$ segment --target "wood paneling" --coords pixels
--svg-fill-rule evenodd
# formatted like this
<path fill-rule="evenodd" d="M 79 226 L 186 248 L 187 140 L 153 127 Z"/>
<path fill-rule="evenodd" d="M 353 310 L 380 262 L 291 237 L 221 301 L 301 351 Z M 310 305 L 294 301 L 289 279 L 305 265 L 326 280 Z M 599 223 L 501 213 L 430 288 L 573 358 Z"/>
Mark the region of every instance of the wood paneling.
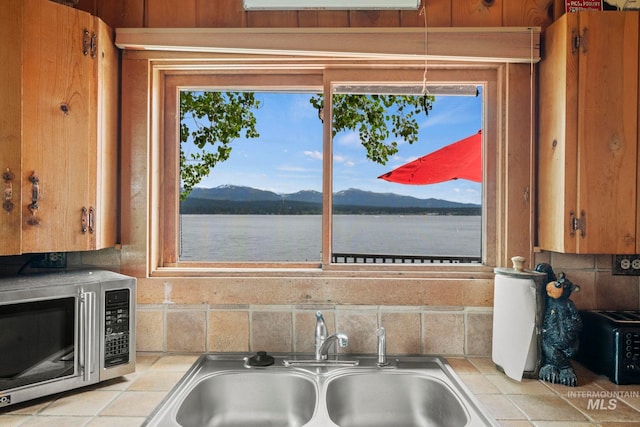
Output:
<path fill-rule="evenodd" d="M 553 0 L 503 0 L 503 17 L 502 26 L 535 26 L 546 27 L 552 23 L 553 7 Z"/>
<path fill-rule="evenodd" d="M 246 13 L 243 8 L 241 1 L 235 0 L 196 0 L 196 25 L 199 27 L 212 27 L 216 28 L 233 27 L 246 27 L 247 23 Z"/>
<path fill-rule="evenodd" d="M 145 11 L 144 8 L 144 0 L 100 0 L 97 7 L 97 15 L 108 25 L 112 28 L 125 27 L 140 27 L 144 26 Z"/>
<path fill-rule="evenodd" d="M 192 28 L 196 26 L 196 0 L 183 0 L 179 1 L 171 0 L 146 0 L 146 25 L 149 27 L 173 27 Z"/>
<path fill-rule="evenodd" d="M 241 0 L 80 0 L 78 8 L 96 14 L 113 28 L 126 27 L 132 28 L 147 27 L 222 28 L 269 27 L 424 27 L 424 18 L 418 10 L 388 11 L 259 11 L 245 12 Z M 544 28 L 552 22 L 552 15 L 558 14 L 558 0 L 422 0 L 422 5 L 426 4 L 426 18 L 428 27 L 489 27 L 512 26 L 540 26 Z"/>
<path fill-rule="evenodd" d="M 401 25 L 404 27 L 425 27 L 425 17 L 422 9 L 426 2 L 426 23 L 428 27 L 451 27 L 451 0 L 422 0 L 421 7 L 416 11 L 401 11 Z"/>
<path fill-rule="evenodd" d="M 498 27 L 502 26 L 502 14 L 503 0 L 452 0 L 452 26 L 457 27 Z"/>
<path fill-rule="evenodd" d="M 373 10 L 371 11 L 350 11 L 350 27 L 400 27 L 400 11 L 389 11 Z"/>
<path fill-rule="evenodd" d="M 349 11 L 300 11 L 298 14 L 298 22 L 300 27 L 350 27 Z"/>
<path fill-rule="evenodd" d="M 249 27 L 263 28 L 278 27 L 284 28 L 289 27 L 298 27 L 298 12 L 294 11 L 252 11 L 247 13 L 247 22 Z"/>

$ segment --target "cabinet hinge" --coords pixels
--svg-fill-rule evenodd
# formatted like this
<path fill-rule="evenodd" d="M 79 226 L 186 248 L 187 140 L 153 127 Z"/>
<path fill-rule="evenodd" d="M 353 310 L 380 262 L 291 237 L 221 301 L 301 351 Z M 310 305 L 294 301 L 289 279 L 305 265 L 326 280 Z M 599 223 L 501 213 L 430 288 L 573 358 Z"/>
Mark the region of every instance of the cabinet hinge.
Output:
<path fill-rule="evenodd" d="M 578 52 L 582 48 L 583 55 L 587 53 L 587 35 L 588 31 L 587 28 L 583 28 L 582 36 L 580 34 L 578 29 L 572 29 L 572 53 L 574 54 Z"/>
<path fill-rule="evenodd" d="M 83 30 L 83 54 L 86 56 L 91 55 L 92 59 L 96 57 L 97 48 L 96 35 L 95 33 L 91 33 L 87 30 Z"/>
<path fill-rule="evenodd" d="M 572 236 L 575 235 L 576 231 L 580 230 L 580 236 L 585 238 L 586 232 L 586 216 L 584 211 L 581 211 L 579 219 L 576 215 L 574 211 L 570 211 L 570 223 L 569 225 L 570 229 L 570 233 Z"/>

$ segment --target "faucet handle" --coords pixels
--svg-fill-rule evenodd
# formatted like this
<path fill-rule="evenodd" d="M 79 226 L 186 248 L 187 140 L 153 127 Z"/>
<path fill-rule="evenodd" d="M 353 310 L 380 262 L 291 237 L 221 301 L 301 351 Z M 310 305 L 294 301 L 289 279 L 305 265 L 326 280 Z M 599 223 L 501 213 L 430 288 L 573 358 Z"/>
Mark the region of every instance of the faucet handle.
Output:
<path fill-rule="evenodd" d="M 377 336 L 377 354 L 378 358 L 377 365 L 380 367 L 388 365 L 386 354 L 386 331 L 384 327 L 379 327 L 376 332 Z"/>

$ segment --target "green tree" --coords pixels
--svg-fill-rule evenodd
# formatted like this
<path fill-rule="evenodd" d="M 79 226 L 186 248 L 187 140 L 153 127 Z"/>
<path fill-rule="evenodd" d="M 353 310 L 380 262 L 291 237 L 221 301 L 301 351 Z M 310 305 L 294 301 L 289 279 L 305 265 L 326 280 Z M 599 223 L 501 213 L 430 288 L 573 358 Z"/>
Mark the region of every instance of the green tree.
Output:
<path fill-rule="evenodd" d="M 180 165 L 182 185 L 181 199 L 184 200 L 195 186 L 204 178 L 217 163 L 228 159 L 232 149 L 231 142 L 244 134 L 244 138 L 256 138 L 260 136 L 256 129 L 256 119 L 253 113 L 254 109 L 260 108 L 261 104 L 252 92 L 200 92 L 182 91 L 180 98 Z M 390 156 L 398 152 L 398 138 L 411 144 L 417 140 L 419 128 L 417 120 L 418 115 L 431 109 L 435 98 L 431 96 L 376 95 L 334 94 L 333 99 L 333 135 L 346 130 L 357 131 L 370 160 L 380 164 L 386 164 Z M 321 94 L 311 97 L 310 102 L 317 110 L 320 118 L 324 107 L 324 96 Z M 186 155 L 183 145 L 191 138 L 199 151 Z"/>
<path fill-rule="evenodd" d="M 333 94 L 333 136 L 342 131 L 349 130 L 358 132 L 361 143 L 366 149 L 368 159 L 382 165 L 386 164 L 390 157 L 398 152 L 398 146 L 397 137 L 410 144 L 417 141 L 419 128 L 416 116 L 422 113 L 428 114 L 435 100 L 434 96 L 376 95 Z M 310 99 L 311 104 L 321 113 L 324 107 L 324 98 L 321 94 Z M 397 139 L 389 140 L 390 135 Z"/>
<path fill-rule="evenodd" d="M 252 111 L 260 107 L 260 103 L 252 92 L 203 92 L 181 91 L 180 96 L 180 166 L 182 185 L 181 200 L 185 199 L 191 191 L 210 171 L 218 162 L 222 162 L 228 159 L 231 152 L 231 142 L 244 134 L 244 138 L 256 138 L 260 136 L 256 129 L 256 119 Z M 199 151 L 187 155 L 183 147 L 190 137 Z"/>

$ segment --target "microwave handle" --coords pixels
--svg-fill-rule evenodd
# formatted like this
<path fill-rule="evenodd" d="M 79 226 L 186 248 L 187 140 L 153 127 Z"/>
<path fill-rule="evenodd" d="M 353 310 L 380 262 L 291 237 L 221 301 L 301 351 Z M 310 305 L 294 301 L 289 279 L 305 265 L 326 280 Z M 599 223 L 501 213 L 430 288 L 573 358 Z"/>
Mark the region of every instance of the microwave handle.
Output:
<path fill-rule="evenodd" d="M 80 322 L 81 354 L 80 360 L 83 367 L 83 380 L 86 382 L 90 381 L 91 373 L 93 369 L 92 363 L 94 355 L 93 354 L 93 348 L 95 324 L 95 293 L 91 292 L 83 292 L 81 296 L 82 306 L 82 321 Z"/>

